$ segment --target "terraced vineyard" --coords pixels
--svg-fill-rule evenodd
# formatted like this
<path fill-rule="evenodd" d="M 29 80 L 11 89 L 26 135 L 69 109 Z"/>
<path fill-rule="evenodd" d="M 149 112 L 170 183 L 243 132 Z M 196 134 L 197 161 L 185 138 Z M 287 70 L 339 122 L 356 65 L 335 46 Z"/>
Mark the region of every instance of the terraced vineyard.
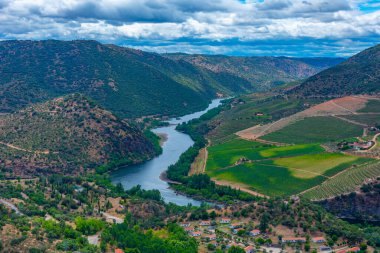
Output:
<path fill-rule="evenodd" d="M 380 162 L 375 162 L 377 163 L 372 163 L 361 166 L 356 167 L 352 167 L 341 173 L 327 180 L 320 185 L 302 194 L 305 197 L 314 200 L 318 200 L 332 197 L 338 195 L 346 193 L 351 192 L 357 187 L 361 185 L 366 179 L 379 177 L 380 173 Z"/>

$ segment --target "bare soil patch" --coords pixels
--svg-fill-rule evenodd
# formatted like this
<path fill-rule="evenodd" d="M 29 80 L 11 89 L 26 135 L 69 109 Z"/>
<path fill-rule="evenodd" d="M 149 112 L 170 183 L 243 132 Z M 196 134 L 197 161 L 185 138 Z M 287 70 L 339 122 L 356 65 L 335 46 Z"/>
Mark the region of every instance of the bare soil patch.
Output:
<path fill-rule="evenodd" d="M 345 115 L 356 114 L 356 110 L 357 111 L 364 108 L 369 99 L 377 99 L 372 97 L 364 96 L 349 96 L 331 100 L 317 105 L 295 114 L 281 119 L 277 121 L 268 124 L 262 125 L 257 125 L 247 129 L 235 133 L 242 138 L 250 140 L 255 140 L 260 137 L 269 133 L 274 132 L 283 128 L 290 124 L 308 117 L 325 116 Z"/>

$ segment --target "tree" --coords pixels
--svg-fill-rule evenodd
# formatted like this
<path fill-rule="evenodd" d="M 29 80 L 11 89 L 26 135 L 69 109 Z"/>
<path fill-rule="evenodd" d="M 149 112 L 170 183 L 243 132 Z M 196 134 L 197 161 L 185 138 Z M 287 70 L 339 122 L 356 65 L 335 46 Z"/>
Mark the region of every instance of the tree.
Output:
<path fill-rule="evenodd" d="M 241 248 L 236 246 L 233 246 L 229 248 L 228 253 L 245 253 L 244 249 Z"/>
<path fill-rule="evenodd" d="M 266 212 L 261 216 L 259 227 L 259 228 L 262 233 L 265 233 L 269 226 L 270 215 Z"/>

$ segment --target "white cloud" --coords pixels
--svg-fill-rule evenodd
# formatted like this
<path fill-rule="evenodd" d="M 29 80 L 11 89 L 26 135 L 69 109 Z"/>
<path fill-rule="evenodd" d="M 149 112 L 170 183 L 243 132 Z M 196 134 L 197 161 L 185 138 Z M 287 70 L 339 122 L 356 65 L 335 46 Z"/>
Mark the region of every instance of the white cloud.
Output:
<path fill-rule="evenodd" d="M 380 10 L 369 12 L 360 11 L 360 6 L 366 5 L 367 1 L 357 0 L 267 0 L 263 1 L 247 0 L 245 4 L 236 0 L 216 0 L 212 1 L 196 0 L 81 0 L 63 0 L 59 1 L 43 0 L 0 0 L 0 39 L 7 39 L 13 38 L 22 39 L 44 39 L 48 38 L 63 39 L 71 39 L 82 38 L 97 39 L 106 42 L 116 42 L 137 40 L 133 44 L 141 45 L 145 43 L 147 47 L 151 48 L 155 41 L 165 41 L 172 45 L 178 41 L 186 41 L 186 51 L 191 47 L 206 51 L 225 52 L 228 46 L 238 48 L 240 43 L 262 41 L 278 41 L 303 40 L 307 43 L 322 39 L 328 41 L 332 40 L 337 46 L 339 41 L 351 40 L 358 44 L 364 45 L 361 41 L 372 41 L 372 45 L 380 35 Z M 212 42 L 220 42 L 232 39 L 236 44 L 227 43 L 216 46 Z M 201 47 L 190 41 L 210 43 Z M 272 53 L 279 52 L 274 47 Z M 160 45 L 155 45 L 158 51 Z M 249 51 L 248 46 L 243 49 Z M 367 5 L 374 6 L 373 2 Z"/>

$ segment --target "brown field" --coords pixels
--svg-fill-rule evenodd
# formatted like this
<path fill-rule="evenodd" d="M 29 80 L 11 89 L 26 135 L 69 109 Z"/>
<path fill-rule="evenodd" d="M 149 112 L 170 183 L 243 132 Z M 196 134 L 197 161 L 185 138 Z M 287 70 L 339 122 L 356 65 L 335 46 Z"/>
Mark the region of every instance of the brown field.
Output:
<path fill-rule="evenodd" d="M 277 121 L 268 124 L 262 125 L 257 125 L 247 129 L 235 133 L 239 136 L 244 139 L 253 140 L 270 133 L 281 129 L 291 124 L 308 117 L 323 116 L 347 115 L 356 114 L 357 111 L 365 107 L 366 103 L 371 99 L 378 99 L 377 97 L 359 96 L 349 96 L 335 99 L 317 105 L 295 114 L 281 119 Z"/>

